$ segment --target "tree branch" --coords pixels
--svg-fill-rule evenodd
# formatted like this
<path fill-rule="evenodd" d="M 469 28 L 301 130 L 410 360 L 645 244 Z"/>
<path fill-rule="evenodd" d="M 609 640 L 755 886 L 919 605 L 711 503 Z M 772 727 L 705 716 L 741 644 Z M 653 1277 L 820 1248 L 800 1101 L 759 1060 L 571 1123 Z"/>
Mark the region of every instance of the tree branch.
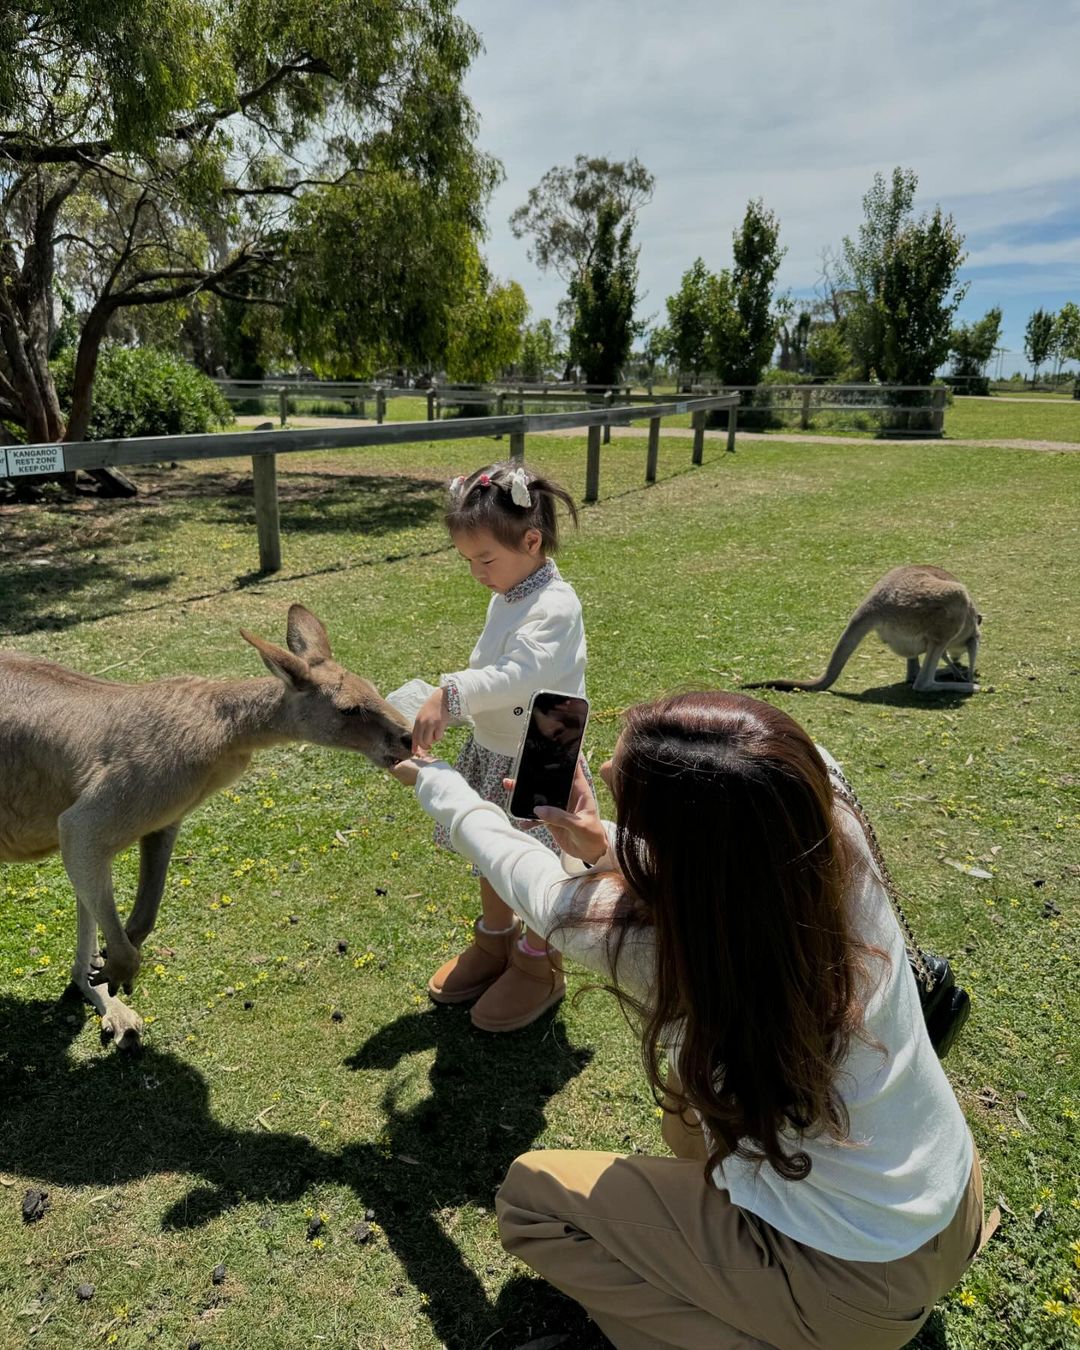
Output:
<path fill-rule="evenodd" d="M 334 72 L 322 58 L 309 58 L 305 60 L 284 63 L 271 72 L 262 83 L 240 95 L 233 106 L 217 108 L 162 133 L 162 139 L 186 141 L 239 112 L 244 112 L 253 104 L 271 92 L 292 74 L 314 74 L 332 77 Z M 0 131 L 0 160 L 8 160 L 22 164 L 46 164 L 77 163 L 87 159 L 98 160 L 113 152 L 113 142 L 107 139 L 71 144 L 40 144 L 25 138 L 23 133 Z"/>
<path fill-rule="evenodd" d="M 242 197 L 269 195 L 291 195 L 303 186 L 338 186 L 356 171 L 351 170 L 335 179 L 303 178 L 291 184 L 271 184 L 254 187 L 244 187 L 237 185 L 232 185 L 222 188 L 223 195 Z"/>

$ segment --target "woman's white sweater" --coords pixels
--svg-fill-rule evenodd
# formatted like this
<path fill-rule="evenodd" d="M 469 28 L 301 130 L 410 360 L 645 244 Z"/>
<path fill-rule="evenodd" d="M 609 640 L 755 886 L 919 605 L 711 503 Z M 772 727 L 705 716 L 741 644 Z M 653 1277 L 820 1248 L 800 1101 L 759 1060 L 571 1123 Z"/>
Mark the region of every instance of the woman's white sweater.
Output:
<path fill-rule="evenodd" d="M 840 811 L 852 844 L 865 861 L 853 879 L 852 903 L 856 929 L 863 940 L 887 951 L 890 959 L 866 1005 L 866 1031 L 884 1050 L 855 1039 L 841 1072 L 838 1089 L 850 1116 L 849 1138 L 841 1144 L 824 1135 L 797 1141 L 811 1159 L 811 1172 L 804 1181 L 786 1181 L 771 1168 L 730 1157 L 717 1169 L 715 1181 L 736 1203 L 798 1242 L 841 1259 L 883 1262 L 910 1254 L 946 1227 L 962 1199 L 973 1161 L 971 1137 L 959 1106 L 926 1033 L 915 982 L 906 957 L 903 937 L 858 826 Z M 599 879 L 579 895 L 581 877 L 569 877 L 559 859 L 543 844 L 515 828 L 498 806 L 483 801 L 449 765 L 439 760 L 421 769 L 415 789 L 422 808 L 448 830 L 454 848 L 474 863 L 500 896 L 536 931 L 547 937 L 570 913 L 602 918 L 617 894 L 614 882 Z M 569 957 L 612 977 L 603 923 L 560 928 L 555 942 Z M 647 998 L 653 970 L 651 934 L 643 928 L 626 940 L 617 973 L 620 985 Z"/>

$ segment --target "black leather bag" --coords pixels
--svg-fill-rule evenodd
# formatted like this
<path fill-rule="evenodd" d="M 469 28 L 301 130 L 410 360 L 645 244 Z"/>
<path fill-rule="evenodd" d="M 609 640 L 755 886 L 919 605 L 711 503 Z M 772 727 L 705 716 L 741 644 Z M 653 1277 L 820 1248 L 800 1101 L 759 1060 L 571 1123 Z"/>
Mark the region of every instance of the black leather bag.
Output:
<path fill-rule="evenodd" d="M 962 1029 L 970 1013 L 970 998 L 966 990 L 956 984 L 955 977 L 947 958 L 923 951 L 920 954 L 933 979 L 933 984 L 928 987 L 912 959 L 912 966 L 917 984 L 924 1017 L 931 1042 L 940 1059 L 945 1057 Z"/>
<path fill-rule="evenodd" d="M 948 959 L 920 948 L 904 912 L 899 895 L 886 866 L 874 830 L 847 779 L 839 769 L 830 765 L 830 772 L 841 794 L 854 809 L 862 825 L 876 865 L 883 881 L 893 909 L 904 935 L 909 961 L 916 983 L 930 1041 L 939 1058 L 943 1059 L 954 1044 L 970 1013 L 970 998 L 966 990 L 957 984 Z"/>

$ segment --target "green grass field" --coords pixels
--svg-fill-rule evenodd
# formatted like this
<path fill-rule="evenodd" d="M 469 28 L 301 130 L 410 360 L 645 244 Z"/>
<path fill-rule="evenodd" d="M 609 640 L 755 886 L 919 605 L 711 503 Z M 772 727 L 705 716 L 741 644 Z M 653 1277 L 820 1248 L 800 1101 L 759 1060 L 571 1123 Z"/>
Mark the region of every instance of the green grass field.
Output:
<path fill-rule="evenodd" d="M 559 1333 L 570 1348 L 597 1345 L 582 1316 L 501 1253 L 492 1216 L 493 1192 L 512 1157 L 531 1146 L 660 1151 L 659 1121 L 644 1087 L 632 1037 L 608 995 L 590 991 L 535 1028 L 504 1039 L 473 1032 L 464 1011 L 428 1006 L 425 979 L 463 940 L 477 905 L 464 861 L 436 850 L 412 795 L 357 758 L 295 746 L 265 753 L 242 781 L 201 808 L 184 827 L 134 1002 L 148 1022 L 146 1051 L 136 1059 L 103 1048 L 83 1006 L 61 1001 L 73 944 L 73 899 L 57 859 L 0 873 L 0 1346 L 34 1346 L 383 1347 L 504 1350 Z M 589 639 L 592 763 L 611 750 L 622 707 L 670 688 L 819 673 L 852 608 L 878 575 L 900 561 L 938 562 L 966 580 L 985 615 L 980 694 L 919 699 L 900 684 L 904 665 L 872 638 L 826 695 L 772 695 L 841 759 L 871 814 L 925 945 L 950 955 L 975 1004 L 971 1022 L 946 1064 L 985 1161 L 987 1195 L 1008 1205 L 1001 1233 L 915 1342 L 924 1349 L 1055 1350 L 1080 1345 L 1080 1099 L 1077 899 L 1080 883 L 1077 723 L 1080 455 L 897 445 L 839 446 L 757 442 L 691 470 L 686 439 L 662 442 L 660 483 L 643 489 L 644 440 L 605 447 L 601 502 L 587 509 L 560 562 L 582 597 Z M 0 508 L 0 625 L 6 644 L 121 680 L 177 673 L 262 674 L 239 625 L 281 641 L 288 603 L 301 600 L 325 618 L 338 656 L 384 688 L 466 663 L 487 599 L 449 548 L 440 524 L 446 478 L 484 462 L 490 442 L 285 458 L 279 467 L 285 571 L 271 578 L 257 574 L 249 460 L 136 472 L 143 494 L 131 501 Z M 584 442 L 536 437 L 529 458 L 582 494 Z M 26 1227 L 19 1206 L 28 1185 L 49 1190 L 52 1209 Z M 131 895 L 136 860 L 118 865 L 118 894 Z"/>

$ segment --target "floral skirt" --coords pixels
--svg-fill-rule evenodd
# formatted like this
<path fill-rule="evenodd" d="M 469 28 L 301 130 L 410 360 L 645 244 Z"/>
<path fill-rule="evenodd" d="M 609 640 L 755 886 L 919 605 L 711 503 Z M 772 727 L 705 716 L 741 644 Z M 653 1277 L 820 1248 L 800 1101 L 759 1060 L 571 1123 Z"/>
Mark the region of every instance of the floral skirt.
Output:
<path fill-rule="evenodd" d="M 509 795 L 503 784 L 503 779 L 510 776 L 514 765 L 514 757 L 502 755 L 481 746 L 470 736 L 456 759 L 454 767 L 471 787 L 486 801 L 493 802 L 506 812 L 509 802 Z M 542 824 L 529 829 L 524 822 L 513 821 L 516 827 L 526 832 L 557 854 L 561 851 L 551 831 Z M 434 838 L 437 845 L 454 851 L 447 830 L 442 825 L 435 825 Z M 592 788 L 593 781 L 589 768 L 582 757 L 585 774 Z M 473 866 L 473 875 L 479 877 L 481 872 Z"/>

